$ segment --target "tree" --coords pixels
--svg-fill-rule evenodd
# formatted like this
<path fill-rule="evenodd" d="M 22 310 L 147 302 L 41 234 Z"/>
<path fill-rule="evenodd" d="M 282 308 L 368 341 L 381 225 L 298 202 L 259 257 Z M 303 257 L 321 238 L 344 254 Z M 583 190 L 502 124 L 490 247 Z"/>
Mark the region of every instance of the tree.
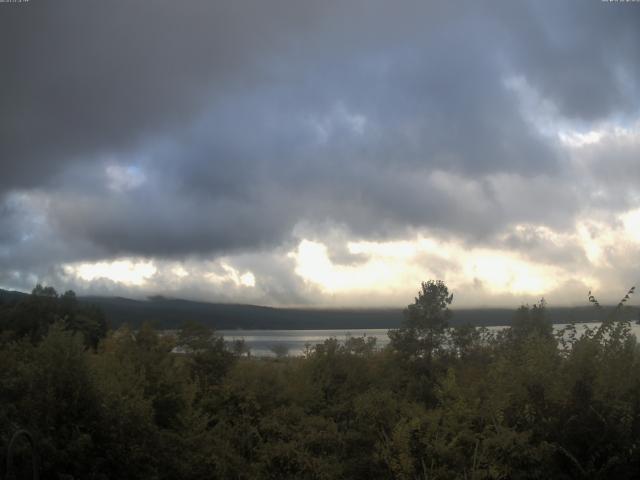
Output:
<path fill-rule="evenodd" d="M 53 298 L 58 298 L 57 291 L 53 287 L 49 286 L 44 287 L 40 284 L 37 284 L 35 288 L 31 291 L 33 296 Z"/>
<path fill-rule="evenodd" d="M 410 304 L 404 312 L 405 319 L 400 329 L 389 331 L 392 349 L 409 357 L 426 359 L 429 364 L 434 354 L 442 348 L 445 334 L 452 314 L 448 307 L 452 302 L 453 298 L 444 282 L 440 280 L 431 280 L 421 283 L 421 288 L 413 304 Z"/>
<path fill-rule="evenodd" d="M 529 305 L 522 305 L 515 313 L 510 331 L 511 336 L 515 339 L 523 339 L 533 334 L 549 339 L 553 339 L 553 325 L 547 317 L 546 302 L 543 297 L 538 303 L 530 307 Z"/>
<path fill-rule="evenodd" d="M 223 337 L 215 334 L 214 330 L 204 325 L 189 321 L 184 323 L 178 335 L 178 346 L 185 350 L 188 365 L 194 378 L 197 382 L 202 392 L 206 391 L 210 386 L 218 384 L 236 361 L 237 355 L 228 350 Z"/>

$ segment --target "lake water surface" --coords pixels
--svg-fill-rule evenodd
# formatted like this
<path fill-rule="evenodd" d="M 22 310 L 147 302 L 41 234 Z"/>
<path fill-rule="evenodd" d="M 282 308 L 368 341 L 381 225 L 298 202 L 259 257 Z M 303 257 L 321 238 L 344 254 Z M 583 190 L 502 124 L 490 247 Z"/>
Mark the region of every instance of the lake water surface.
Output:
<path fill-rule="evenodd" d="M 283 348 L 292 356 L 302 355 L 307 345 L 313 346 L 330 338 L 335 338 L 342 342 L 351 337 L 375 337 L 377 347 L 381 348 L 389 344 L 388 329 L 336 329 L 332 330 L 221 330 L 216 333 L 223 335 L 226 341 L 244 340 L 252 355 L 259 356 L 274 356 L 273 348 Z M 587 327 L 593 328 L 599 325 L 596 323 L 577 323 L 576 326 L 579 333 Z M 632 324 L 632 332 L 640 339 L 640 325 Z M 502 326 L 486 327 L 492 331 L 498 331 L 507 327 Z M 557 330 L 564 328 L 567 324 L 556 324 L 553 328 Z"/>

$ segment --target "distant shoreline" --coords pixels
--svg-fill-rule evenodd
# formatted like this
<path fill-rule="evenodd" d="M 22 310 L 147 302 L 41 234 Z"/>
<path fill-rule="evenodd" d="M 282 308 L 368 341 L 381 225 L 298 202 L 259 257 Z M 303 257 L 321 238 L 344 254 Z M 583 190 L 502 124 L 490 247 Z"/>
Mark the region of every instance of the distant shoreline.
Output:
<path fill-rule="evenodd" d="M 149 321 L 156 329 L 179 329 L 183 323 L 188 321 L 201 323 L 217 330 L 322 330 L 345 329 L 389 329 L 399 327 L 403 319 L 403 308 L 284 308 L 237 304 L 211 303 L 176 299 L 158 298 L 151 300 L 137 300 L 119 297 L 78 297 L 81 302 L 96 305 L 104 312 L 111 329 L 127 324 L 135 328 Z M 452 308 L 451 326 L 456 326 L 468 324 L 476 326 L 505 326 L 510 325 L 518 305 L 511 308 Z M 573 322 L 591 323 L 600 321 L 612 307 L 605 307 L 599 312 L 590 305 L 577 307 L 547 307 L 547 316 L 554 325 Z M 29 294 L 0 290 L 0 301 L 18 301 Z M 638 317 L 638 307 L 629 307 L 624 314 L 626 320 L 635 321 Z"/>

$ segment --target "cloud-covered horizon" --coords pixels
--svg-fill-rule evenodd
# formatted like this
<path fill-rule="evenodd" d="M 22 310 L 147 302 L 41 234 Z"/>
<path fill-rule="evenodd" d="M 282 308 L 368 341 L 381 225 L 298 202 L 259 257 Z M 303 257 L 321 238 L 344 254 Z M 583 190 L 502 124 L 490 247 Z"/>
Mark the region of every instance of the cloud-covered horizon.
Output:
<path fill-rule="evenodd" d="M 208 300 L 287 305 L 406 305 L 423 279 L 442 278 L 453 288 L 461 305 L 510 305 L 544 296 L 556 304 L 581 303 L 590 288 L 614 300 L 636 283 L 640 246 L 640 55 L 640 6 L 634 3 L 582 2 L 393 2 L 356 0 L 344 2 L 166 1 L 33 0 L 23 4 L 0 4 L 0 106 L 0 287 L 28 290 L 38 281 L 84 293 L 138 296 L 161 294 Z"/>

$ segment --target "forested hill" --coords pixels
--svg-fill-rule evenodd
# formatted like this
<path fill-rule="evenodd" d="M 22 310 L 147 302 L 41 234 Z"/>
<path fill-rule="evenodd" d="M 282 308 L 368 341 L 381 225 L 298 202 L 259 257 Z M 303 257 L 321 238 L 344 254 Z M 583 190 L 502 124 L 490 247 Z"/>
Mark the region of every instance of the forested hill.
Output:
<path fill-rule="evenodd" d="M 158 297 L 147 300 L 136 300 L 118 297 L 93 297 L 79 297 L 80 302 L 94 304 L 103 310 L 111 327 L 116 327 L 125 323 L 135 327 L 149 321 L 157 328 L 177 328 L 187 321 L 193 321 L 219 329 L 351 329 L 397 328 L 403 319 L 402 308 L 374 309 L 370 308 L 350 309 L 278 308 L 248 305 L 199 302 Z M 453 309 L 452 325 L 472 324 L 477 326 L 508 325 L 511 321 L 518 304 L 511 309 L 503 308 Z M 547 309 L 548 316 L 553 323 L 581 322 L 598 320 L 598 312 L 592 307 L 551 307 Z M 0 290 L 0 301 L 14 301 L 23 297 L 25 293 Z M 626 312 L 631 320 L 637 318 L 637 309 L 633 308 Z"/>

